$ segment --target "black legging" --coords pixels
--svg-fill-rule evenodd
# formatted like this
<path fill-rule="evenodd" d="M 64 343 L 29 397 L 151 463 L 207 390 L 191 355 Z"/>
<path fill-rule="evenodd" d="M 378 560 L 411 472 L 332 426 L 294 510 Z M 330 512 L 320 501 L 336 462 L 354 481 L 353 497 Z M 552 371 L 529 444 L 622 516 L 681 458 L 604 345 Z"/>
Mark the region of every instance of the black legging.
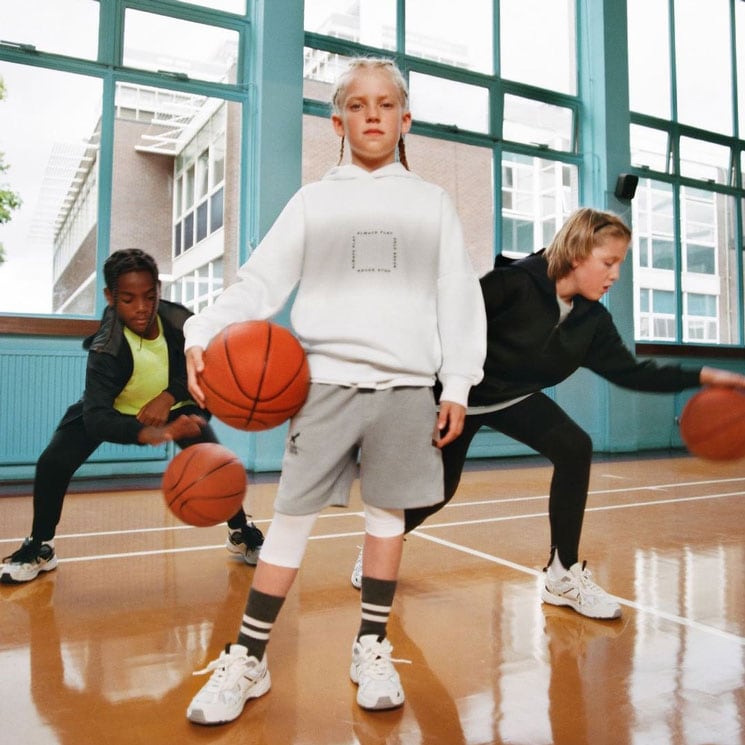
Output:
<path fill-rule="evenodd" d="M 471 441 L 481 427 L 486 426 L 525 444 L 550 460 L 554 467 L 550 488 L 549 509 L 551 548 L 556 550 L 563 566 L 568 568 L 578 561 L 578 549 L 588 489 L 592 452 L 592 439 L 552 400 L 543 393 L 537 393 L 505 409 L 489 413 L 467 416 L 463 433 L 442 450 L 444 469 L 444 502 L 428 507 L 407 509 L 405 513 L 406 532 L 413 530 L 427 518 L 445 506 L 456 492 Z"/>
<path fill-rule="evenodd" d="M 61 515 L 64 499 L 71 480 L 74 474 L 104 441 L 88 436 L 81 416 L 67 423 L 59 425 L 47 446 L 40 456 L 36 465 L 33 492 L 33 519 L 31 535 L 37 541 L 47 541 L 53 538 Z M 205 425 L 197 438 L 183 439 L 175 443 L 182 449 L 200 442 L 219 442 L 210 425 Z M 232 529 L 239 529 L 248 522 L 241 508 L 227 523 Z M 204 413 L 194 407 L 188 406 L 170 412 L 169 422 L 183 414 Z"/>

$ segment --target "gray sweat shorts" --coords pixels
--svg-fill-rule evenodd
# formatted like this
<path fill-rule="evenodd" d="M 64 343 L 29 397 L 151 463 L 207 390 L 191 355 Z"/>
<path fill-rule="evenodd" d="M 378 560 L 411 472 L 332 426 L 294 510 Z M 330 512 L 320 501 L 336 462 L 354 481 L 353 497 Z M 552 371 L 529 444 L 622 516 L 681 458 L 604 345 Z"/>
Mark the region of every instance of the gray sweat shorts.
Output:
<path fill-rule="evenodd" d="M 344 506 L 348 504 L 352 482 L 359 474 L 362 501 L 378 508 L 399 509 L 432 505 L 443 501 L 443 470 L 440 450 L 432 443 L 437 415 L 432 389 L 428 387 L 406 387 L 375 390 L 313 383 L 304 406 L 290 423 L 274 510 L 289 515 L 313 514 L 328 506 Z"/>

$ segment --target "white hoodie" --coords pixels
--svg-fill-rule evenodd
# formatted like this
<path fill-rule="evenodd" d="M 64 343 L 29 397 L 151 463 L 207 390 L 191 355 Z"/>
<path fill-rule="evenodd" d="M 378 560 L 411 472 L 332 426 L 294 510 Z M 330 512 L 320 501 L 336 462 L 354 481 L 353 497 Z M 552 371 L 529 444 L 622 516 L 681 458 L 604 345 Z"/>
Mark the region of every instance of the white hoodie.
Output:
<path fill-rule="evenodd" d="M 437 373 L 443 386 L 442 399 L 466 405 L 469 388 L 481 380 L 485 351 L 485 314 L 479 282 L 464 247 L 460 222 L 446 192 L 395 163 L 372 172 L 351 165 L 333 168 L 322 180 L 301 188 L 290 200 L 260 244 L 238 273 L 239 281 L 227 288 L 214 303 L 185 322 L 186 347 L 206 347 L 212 337 L 229 323 L 270 318 L 282 308 L 294 289 L 298 287 L 291 314 L 292 327 L 307 353 L 313 382 L 370 388 L 432 385 Z"/>

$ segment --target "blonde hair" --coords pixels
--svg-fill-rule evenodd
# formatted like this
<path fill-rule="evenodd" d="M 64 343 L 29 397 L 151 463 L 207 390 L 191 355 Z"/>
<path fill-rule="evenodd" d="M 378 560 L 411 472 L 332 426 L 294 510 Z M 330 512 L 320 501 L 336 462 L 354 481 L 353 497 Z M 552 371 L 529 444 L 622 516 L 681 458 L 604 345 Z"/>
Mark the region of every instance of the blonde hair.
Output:
<path fill-rule="evenodd" d="M 601 245 L 609 238 L 619 238 L 631 242 L 631 231 L 619 217 L 613 213 L 587 208 L 580 208 L 571 214 L 546 249 L 544 254 L 548 264 L 548 276 L 555 281 L 568 275 L 576 264 L 586 259 L 595 247 Z"/>
<path fill-rule="evenodd" d="M 338 77 L 332 93 L 331 103 L 334 114 L 341 116 L 346 98 L 346 93 L 350 82 L 359 71 L 382 71 L 389 75 L 391 81 L 397 89 L 402 109 L 405 113 L 409 111 L 409 95 L 407 83 L 401 71 L 392 59 L 367 56 L 351 58 L 343 73 Z M 406 156 L 403 135 L 398 141 L 398 154 L 400 163 L 408 170 L 409 168 Z M 344 152 L 345 137 L 341 138 L 338 164 L 342 163 Z"/>

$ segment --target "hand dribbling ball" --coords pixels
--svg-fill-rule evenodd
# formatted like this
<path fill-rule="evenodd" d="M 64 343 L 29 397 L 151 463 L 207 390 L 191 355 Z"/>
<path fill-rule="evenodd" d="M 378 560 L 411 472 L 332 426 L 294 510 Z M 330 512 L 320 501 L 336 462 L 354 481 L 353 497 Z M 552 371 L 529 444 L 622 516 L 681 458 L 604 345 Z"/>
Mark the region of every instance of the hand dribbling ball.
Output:
<path fill-rule="evenodd" d="M 684 444 L 691 453 L 703 459 L 721 461 L 735 460 L 745 456 L 745 393 L 738 389 L 714 386 L 703 388 L 688 400 L 682 412 L 680 420 L 680 431 Z"/>
<path fill-rule="evenodd" d="M 207 527 L 225 522 L 241 509 L 247 486 L 247 476 L 243 463 L 231 450 L 217 443 L 198 443 L 185 448 L 174 457 L 165 470 L 162 481 L 162 490 L 166 504 L 171 512 L 182 521 L 194 526 Z"/>
<path fill-rule="evenodd" d="M 241 430 L 254 431 L 266 430 L 280 425 L 293 416 L 302 406 L 308 394 L 310 375 L 305 353 L 299 342 L 288 329 L 268 321 L 249 321 L 230 324 L 211 340 L 203 354 L 204 369 L 199 376 L 198 383 L 204 394 L 207 409 L 225 424 Z"/>

